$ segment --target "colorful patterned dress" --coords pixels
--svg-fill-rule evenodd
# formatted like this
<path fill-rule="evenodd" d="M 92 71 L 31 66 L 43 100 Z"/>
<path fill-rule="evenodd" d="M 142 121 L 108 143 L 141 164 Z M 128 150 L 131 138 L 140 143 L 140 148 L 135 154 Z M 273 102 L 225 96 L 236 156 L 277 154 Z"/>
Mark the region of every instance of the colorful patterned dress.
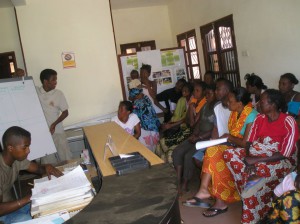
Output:
<path fill-rule="evenodd" d="M 233 146 L 225 145 L 218 145 L 211 147 L 207 148 L 204 158 L 203 163 L 202 172 L 210 174 L 212 178 L 211 186 L 209 188 L 211 195 L 214 197 L 230 203 L 240 200 L 240 196 L 235 187 L 234 180 L 228 168 L 227 167 L 223 158 L 223 153 L 225 150 L 230 148 L 234 150 Z M 233 111 L 230 115 L 228 122 L 228 128 L 231 135 L 242 139 L 247 125 L 248 124 L 253 122 L 258 112 L 252 108 L 252 104 L 248 103 L 244 108 L 242 112 L 239 117 L 237 112 Z"/>
<path fill-rule="evenodd" d="M 256 223 L 266 215 L 271 206 L 271 202 L 274 189 L 293 168 L 295 161 L 291 156 L 295 156 L 295 145 L 298 138 L 298 131 L 295 120 L 291 116 L 281 113 L 276 121 L 270 122 L 269 123 L 267 115 L 258 115 L 252 126 L 249 136 L 248 141 L 252 143 L 249 151 L 251 156 L 269 157 L 278 152 L 287 158 L 273 162 L 260 162 L 255 164 L 256 170 L 256 175 L 267 178 L 265 186 L 254 195 L 248 198 L 243 198 L 243 207 L 241 223 Z M 245 171 L 245 167 L 244 159 L 246 155 L 245 149 L 241 148 L 234 149 L 236 150 L 229 149 L 224 152 L 224 158 L 229 169 L 233 176 L 237 190 L 241 193 L 245 184 L 247 181 L 249 176 Z"/>
<path fill-rule="evenodd" d="M 134 108 L 133 112 L 137 115 L 140 120 L 141 124 L 141 135 L 139 139 L 139 141 L 152 151 L 154 151 L 155 147 L 159 140 L 159 129 L 160 123 L 157 117 L 156 113 L 148 96 L 144 95 L 143 97 L 134 101 Z"/>
<path fill-rule="evenodd" d="M 266 219 L 262 220 L 261 224 L 279 224 L 284 223 L 295 224 L 299 224 L 300 222 L 300 191 L 298 190 L 292 190 L 294 191 L 289 191 L 285 193 L 274 201 L 272 204 L 273 208 L 270 211 Z"/>

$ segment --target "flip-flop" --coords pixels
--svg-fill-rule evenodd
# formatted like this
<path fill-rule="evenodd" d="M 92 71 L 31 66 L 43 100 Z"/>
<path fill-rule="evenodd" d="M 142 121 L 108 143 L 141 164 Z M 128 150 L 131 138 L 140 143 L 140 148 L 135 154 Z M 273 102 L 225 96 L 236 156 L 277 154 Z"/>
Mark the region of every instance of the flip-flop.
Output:
<path fill-rule="evenodd" d="M 212 205 L 208 203 L 197 197 L 192 197 L 194 198 L 188 199 L 190 200 L 194 199 L 196 201 L 194 202 L 188 202 L 188 201 L 181 203 L 185 206 L 190 207 L 197 207 L 206 208 L 210 208 L 211 206 Z"/>
<path fill-rule="evenodd" d="M 266 181 L 265 178 L 260 178 L 255 180 L 249 181 L 247 182 L 245 187 L 241 194 L 241 197 L 246 198 L 248 198 L 254 195 L 258 190 L 264 186 Z"/>
<path fill-rule="evenodd" d="M 210 208 L 208 209 L 204 212 L 202 214 L 203 216 L 208 217 L 213 217 L 226 212 L 228 211 L 228 207 L 227 207 L 223 209 L 215 208 Z M 210 215 L 205 214 L 206 211 L 212 211 L 215 212 L 214 214 Z"/>

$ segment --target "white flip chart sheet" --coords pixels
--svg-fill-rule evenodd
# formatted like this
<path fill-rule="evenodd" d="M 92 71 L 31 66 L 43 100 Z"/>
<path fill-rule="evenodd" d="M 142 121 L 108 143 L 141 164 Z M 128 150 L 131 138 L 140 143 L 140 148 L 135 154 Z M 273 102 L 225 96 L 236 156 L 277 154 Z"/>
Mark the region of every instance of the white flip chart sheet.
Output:
<path fill-rule="evenodd" d="M 30 153 L 27 158 L 31 160 L 39 158 L 48 154 L 55 153 L 56 149 L 40 103 L 32 77 L 27 77 L 24 79 L 20 78 L 0 79 L 0 133 L 1 141 L 4 133 L 10 126 L 19 126 L 25 129 L 31 133 L 31 140 Z"/>

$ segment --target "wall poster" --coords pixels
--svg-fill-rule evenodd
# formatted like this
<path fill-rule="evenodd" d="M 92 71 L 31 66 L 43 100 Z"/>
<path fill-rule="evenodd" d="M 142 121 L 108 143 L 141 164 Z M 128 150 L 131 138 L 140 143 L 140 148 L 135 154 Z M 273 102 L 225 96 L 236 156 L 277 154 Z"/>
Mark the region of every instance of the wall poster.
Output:
<path fill-rule="evenodd" d="M 129 92 L 128 84 L 131 80 L 130 76 L 130 72 L 134 69 L 139 71 L 142 64 L 147 64 L 151 65 L 151 72 L 150 79 L 156 81 L 157 85 L 157 94 L 167 89 L 174 87 L 176 83 L 179 79 L 183 78 L 187 80 L 187 76 L 184 50 L 181 48 L 176 48 L 171 50 L 156 50 L 137 52 L 137 54 L 125 55 L 121 55 L 118 57 L 119 61 L 120 76 L 121 80 L 123 94 L 123 98 L 128 100 Z M 154 107 L 157 113 L 161 112 L 161 110 L 155 106 Z"/>

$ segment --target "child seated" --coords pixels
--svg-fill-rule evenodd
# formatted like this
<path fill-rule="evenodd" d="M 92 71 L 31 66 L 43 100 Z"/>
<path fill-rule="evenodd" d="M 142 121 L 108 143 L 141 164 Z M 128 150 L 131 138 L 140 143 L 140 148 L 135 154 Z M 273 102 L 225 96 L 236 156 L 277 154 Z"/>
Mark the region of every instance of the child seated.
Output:
<path fill-rule="evenodd" d="M 274 193 L 276 197 L 280 197 L 282 195 L 286 192 L 297 189 L 295 187 L 296 182 L 295 182 L 297 175 L 298 174 L 294 171 L 287 175 L 280 184 L 278 184 L 274 190 Z"/>

